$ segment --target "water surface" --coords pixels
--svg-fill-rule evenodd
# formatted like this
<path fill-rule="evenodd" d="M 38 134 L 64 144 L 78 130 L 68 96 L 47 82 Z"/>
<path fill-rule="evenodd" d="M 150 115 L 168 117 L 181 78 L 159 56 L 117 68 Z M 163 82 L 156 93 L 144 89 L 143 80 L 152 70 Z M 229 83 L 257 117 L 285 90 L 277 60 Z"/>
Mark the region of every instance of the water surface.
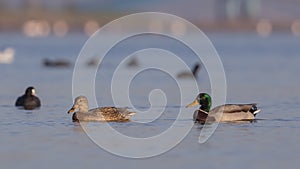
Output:
<path fill-rule="evenodd" d="M 41 63 L 43 58 L 62 58 L 67 59 L 74 63 L 81 48 L 87 38 L 83 35 L 75 33 L 63 38 L 54 37 L 29 39 L 20 34 L 2 34 L 0 40 L 1 47 L 11 46 L 16 49 L 15 63 L 8 65 L 0 65 L 0 75 L 1 79 L 0 98 L 0 168 L 120 168 L 244 168 L 297 168 L 300 164 L 298 159 L 300 150 L 299 142 L 300 136 L 300 103 L 300 81 L 299 77 L 300 49 L 300 39 L 286 33 L 279 33 L 267 38 L 263 38 L 251 33 L 237 34 L 229 33 L 212 33 L 208 34 L 216 48 L 223 62 L 227 79 L 227 102 L 234 103 L 256 102 L 263 111 L 257 116 L 258 120 L 252 123 L 228 123 L 220 124 L 216 131 L 206 143 L 199 144 L 198 139 L 202 126 L 195 124 L 185 139 L 171 150 L 161 155 L 144 159 L 132 159 L 116 156 L 100 148 L 89 139 L 78 123 L 73 123 L 70 116 L 66 112 L 72 105 L 72 78 L 73 68 L 44 68 Z M 133 81 L 130 95 L 133 104 L 143 111 L 149 108 L 148 92 L 156 88 L 160 88 L 170 95 L 164 113 L 159 119 L 144 125 L 133 123 L 110 123 L 113 127 L 124 133 L 138 137 L 146 137 L 162 132 L 170 126 L 178 114 L 181 105 L 178 105 L 179 95 L 174 80 L 165 74 L 158 72 L 144 72 Z M 24 92 L 28 85 L 34 85 L 42 102 L 42 107 L 37 110 L 30 111 L 19 109 L 14 106 L 15 99 Z M 96 94 L 99 105 L 114 105 L 109 95 L 110 91 L 104 81 L 109 80 L 109 76 L 99 75 L 96 79 Z M 203 91 L 210 92 L 210 85 L 205 71 L 201 71 L 197 83 Z M 106 72 L 111 72 L 112 66 L 118 64 L 118 56 L 107 60 L 104 66 Z M 152 58 L 140 58 L 141 63 L 148 62 Z M 192 58 L 187 65 L 192 66 L 196 60 Z M 191 92 L 191 93 L 189 102 L 198 94 Z M 191 118 L 186 120 L 192 120 L 193 109 L 191 109 Z M 159 60 L 163 62 L 167 64 L 168 60 Z M 190 58 L 183 53 L 182 57 Z M 120 57 L 123 51 L 119 51 Z"/>

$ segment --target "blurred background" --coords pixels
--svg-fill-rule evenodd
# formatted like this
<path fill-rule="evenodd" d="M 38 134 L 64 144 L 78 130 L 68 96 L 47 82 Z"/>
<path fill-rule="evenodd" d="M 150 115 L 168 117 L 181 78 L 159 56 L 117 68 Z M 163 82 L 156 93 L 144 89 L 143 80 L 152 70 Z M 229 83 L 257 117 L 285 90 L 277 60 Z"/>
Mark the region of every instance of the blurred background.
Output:
<path fill-rule="evenodd" d="M 299 158 L 300 118 L 300 75 L 300 0 L 93 0 L 0 0 L 0 138 L 0 168 L 70 168 L 74 169 L 91 168 L 175 168 L 238 168 L 249 169 L 256 168 L 297 168 L 300 164 Z M 128 14 L 147 11 L 169 13 L 184 18 L 200 28 L 209 38 L 216 49 L 224 66 L 226 77 L 228 103 L 257 103 L 262 112 L 257 115 L 257 120 L 252 123 L 221 123 L 213 135 L 205 144 L 198 144 L 198 138 L 202 126 L 195 124 L 184 140 L 171 150 L 161 155 L 145 159 L 128 159 L 111 154 L 95 145 L 83 131 L 78 123 L 73 123 L 70 115 L 66 113 L 73 104 L 72 87 L 73 68 L 81 49 L 92 34 L 107 23 Z M 193 84 L 191 79 L 185 79 L 159 71 L 151 70 L 141 72 L 133 79 L 129 90 L 132 103 L 136 108 L 143 111 L 148 110 L 151 105 L 148 97 L 152 90 L 159 88 L 166 92 L 167 104 L 156 106 L 158 112 L 162 106 L 164 111 L 160 117 L 146 124 L 132 122 L 126 123 L 110 123 L 112 127 L 123 133 L 138 137 L 152 136 L 169 128 L 177 117 L 179 110 L 194 99 L 199 94 L 193 91 L 182 102 L 177 80 L 181 80 L 187 84 Z M 200 59 L 187 50 L 182 50 L 176 42 L 145 35 L 145 39 L 138 39 L 127 44 L 120 43 L 101 63 L 95 81 L 95 90 L 99 106 L 115 106 L 111 94 L 111 78 L 116 68 L 126 56 L 135 49 L 152 46 L 177 52 L 190 68 L 198 64 L 197 84 L 202 92 L 210 93 L 210 81 L 206 70 Z M 121 80 L 128 81 L 128 75 L 146 67 L 148 63 L 157 63 L 167 65 L 179 74 L 191 73 L 191 70 L 182 70 L 165 57 L 165 53 L 156 54 L 160 59 L 153 59 L 153 53 L 140 52 L 127 57 L 132 60 L 119 69 L 124 73 Z M 14 107 L 17 97 L 23 95 L 27 86 L 34 86 L 42 105 L 40 109 L 29 111 Z M 165 29 L 177 33 L 191 35 L 180 25 L 174 28 L 169 25 L 154 21 L 149 23 L 149 29 Z M 83 68 L 81 83 L 85 84 L 85 73 L 98 63 L 97 56 L 90 56 Z M 101 39 L 108 42 L 115 32 L 122 31 L 122 27 L 118 27 Z M 187 123 L 191 122 L 194 109 L 190 109 L 191 115 L 189 119 L 183 119 Z M 89 123 L 89 125 L 100 126 L 105 123 Z M 120 146 L 116 140 L 111 140 L 115 145 Z M 192 40 L 199 41 L 193 36 L 188 36 Z M 127 151 L 140 151 L 136 149 Z M 124 85 L 121 81 L 118 85 Z"/>
<path fill-rule="evenodd" d="M 274 31 L 287 31 L 296 35 L 300 35 L 300 1 L 296 0 L 288 0 L 284 1 L 278 0 L 199 0 L 201 1 L 189 0 L 184 1 L 178 0 L 155 0 L 151 1 L 137 0 L 128 1 L 120 0 L 53 0 L 49 1 L 45 0 L 0 0 L 0 31 L 20 31 L 29 36 L 46 36 L 50 34 L 54 34 L 58 36 L 64 36 L 73 31 L 82 31 L 89 34 L 108 22 L 125 15 L 140 12 L 150 11 L 151 12 L 163 12 L 173 14 L 188 20 L 203 30 L 212 31 L 210 30 L 219 31 L 225 30 L 232 31 L 256 31 L 265 37 Z"/>

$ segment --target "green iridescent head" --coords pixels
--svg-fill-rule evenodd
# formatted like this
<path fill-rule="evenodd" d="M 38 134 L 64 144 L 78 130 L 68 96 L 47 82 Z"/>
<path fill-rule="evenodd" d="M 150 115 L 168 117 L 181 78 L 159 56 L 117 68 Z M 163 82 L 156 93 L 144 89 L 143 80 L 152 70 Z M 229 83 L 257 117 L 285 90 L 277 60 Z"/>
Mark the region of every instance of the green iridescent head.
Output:
<path fill-rule="evenodd" d="M 206 93 L 200 93 L 193 102 L 186 106 L 187 107 L 192 107 L 198 105 L 200 105 L 200 109 L 205 111 L 208 112 L 209 112 L 209 111 L 211 107 L 211 99 L 210 95 L 209 95 Z"/>

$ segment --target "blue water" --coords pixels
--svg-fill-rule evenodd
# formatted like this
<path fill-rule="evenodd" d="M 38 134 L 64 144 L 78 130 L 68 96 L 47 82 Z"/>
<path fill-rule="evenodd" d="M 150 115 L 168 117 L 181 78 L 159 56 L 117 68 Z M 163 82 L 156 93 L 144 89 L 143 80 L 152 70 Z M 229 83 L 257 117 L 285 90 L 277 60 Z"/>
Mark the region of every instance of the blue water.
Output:
<path fill-rule="evenodd" d="M 63 38 L 51 36 L 46 38 L 28 38 L 18 33 L 0 33 L 0 47 L 4 49 L 7 45 L 16 49 L 15 63 L 8 65 L 0 64 L 1 85 L 0 90 L 0 168 L 121 168 L 245 168 L 297 168 L 300 164 L 298 159 L 300 150 L 299 142 L 300 138 L 300 81 L 299 77 L 300 49 L 300 38 L 287 33 L 274 33 L 269 37 L 263 38 L 253 33 L 207 33 L 220 56 L 224 66 L 227 80 L 227 103 L 239 103 L 256 102 L 262 111 L 257 116 L 258 120 L 252 123 L 228 123 L 220 124 L 214 134 L 203 144 L 198 143 L 201 126 L 195 124 L 184 140 L 168 152 L 154 157 L 142 159 L 131 159 L 114 155 L 102 149 L 92 142 L 78 123 L 73 123 L 70 116 L 66 112 L 72 105 L 72 82 L 73 66 L 68 68 L 45 68 L 41 63 L 44 58 L 61 58 L 66 59 L 75 64 L 78 53 L 87 39 L 83 34 L 73 33 Z M 141 74 L 131 83 L 130 96 L 133 104 L 142 110 L 147 110 L 149 106 L 148 94 L 152 89 L 159 88 L 165 91 L 168 101 L 164 114 L 157 120 L 145 125 L 137 124 L 133 122 L 123 123 L 111 123 L 113 127 L 124 133 L 138 137 L 145 137 L 154 135 L 167 129 L 176 117 L 180 106 L 186 105 L 178 105 L 179 94 L 174 79 L 164 73 L 152 71 Z M 14 107 L 15 99 L 25 91 L 26 86 L 34 85 L 42 102 L 42 106 L 39 110 L 27 111 Z M 110 91 L 105 81 L 109 80 L 109 76 L 100 75 L 96 76 L 96 93 L 99 106 L 114 105 L 109 95 Z M 201 90 L 209 92 L 210 86 L 205 69 L 200 72 L 197 82 Z M 118 56 L 108 59 L 104 66 L 106 72 L 111 73 L 114 66 L 118 64 Z M 149 62 L 149 58 L 140 58 L 141 64 Z M 187 64 L 191 67 L 196 60 L 192 58 Z M 190 94 L 190 101 L 196 97 L 197 93 Z M 186 120 L 192 120 L 193 109 L 191 109 L 191 118 Z M 168 63 L 167 59 L 158 62 Z M 127 70 L 123 67 L 124 71 L 134 71 L 134 69 Z M 119 52 L 121 58 L 122 51 Z"/>

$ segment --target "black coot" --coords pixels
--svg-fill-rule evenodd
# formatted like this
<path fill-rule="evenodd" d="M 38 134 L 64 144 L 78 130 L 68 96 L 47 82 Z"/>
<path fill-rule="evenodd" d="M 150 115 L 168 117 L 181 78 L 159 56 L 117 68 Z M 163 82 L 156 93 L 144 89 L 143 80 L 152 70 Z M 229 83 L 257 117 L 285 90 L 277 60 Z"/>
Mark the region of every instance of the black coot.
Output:
<path fill-rule="evenodd" d="M 25 110 L 30 110 L 40 107 L 41 105 L 39 98 L 35 95 L 35 88 L 31 86 L 26 89 L 25 94 L 19 97 L 18 98 L 16 101 L 15 106 L 23 106 Z"/>

